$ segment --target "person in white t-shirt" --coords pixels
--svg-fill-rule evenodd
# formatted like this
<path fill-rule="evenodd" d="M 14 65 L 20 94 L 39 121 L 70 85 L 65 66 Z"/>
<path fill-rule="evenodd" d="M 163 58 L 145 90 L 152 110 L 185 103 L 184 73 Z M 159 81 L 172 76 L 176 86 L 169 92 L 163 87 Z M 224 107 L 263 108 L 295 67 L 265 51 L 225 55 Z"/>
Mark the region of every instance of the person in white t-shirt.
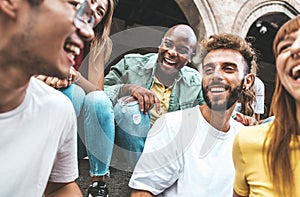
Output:
<path fill-rule="evenodd" d="M 45 86 L 42 82 L 32 77 L 27 88 L 24 99 L 21 104 L 12 110 L 0 114 L 0 128 L 1 132 L 0 143 L 0 147 L 1 151 L 0 156 L 1 163 L 0 174 L 0 184 L 4 186 L 0 189 L 0 196 L 42 196 L 48 181 L 53 182 L 61 183 L 74 181 L 78 176 L 76 150 L 77 144 L 76 137 L 76 116 L 72 109 L 72 105 L 68 99 L 63 95 L 49 86 Z"/>
<path fill-rule="evenodd" d="M 16 1 L 0 0 L 0 77 L 1 81 L 0 86 L 0 159 L 1 163 L 0 172 L 0 196 L 6 197 L 10 196 L 17 197 L 36 197 L 47 196 L 56 197 L 60 196 L 69 197 L 83 196 L 75 180 L 78 176 L 76 141 L 76 117 L 71 102 L 61 93 L 48 86 L 32 76 L 40 74 L 55 76 L 61 79 L 73 78 L 69 76 L 70 68 L 74 63 L 74 57 L 83 45 L 83 39 L 91 39 L 95 36 L 92 27 L 93 20 L 91 9 L 88 3 L 84 3 L 80 7 L 76 8 L 79 1 L 43 0 L 22 0 Z"/>
<path fill-rule="evenodd" d="M 254 82 L 253 87 L 255 94 L 254 111 L 255 117 L 258 122 L 261 118 L 261 115 L 264 114 L 264 110 L 265 104 L 264 105 L 265 93 L 265 86 L 263 82 L 260 78 L 256 77 Z"/>
<path fill-rule="evenodd" d="M 155 122 L 147 137 L 144 150 L 135 168 L 129 183 L 129 187 L 133 188 L 131 197 L 163 196 L 170 197 L 179 196 L 200 197 L 198 196 L 213 197 L 231 197 L 233 193 L 232 189 L 234 176 L 234 168 L 232 158 L 232 147 L 234 138 L 238 130 L 244 126 L 231 118 L 232 113 L 243 88 L 248 88 L 253 84 L 254 78 L 252 71 L 256 65 L 256 55 L 250 44 L 240 37 L 232 34 L 211 35 L 209 38 L 202 41 L 202 89 L 205 103 L 201 106 L 197 106 L 193 108 L 165 114 Z"/>

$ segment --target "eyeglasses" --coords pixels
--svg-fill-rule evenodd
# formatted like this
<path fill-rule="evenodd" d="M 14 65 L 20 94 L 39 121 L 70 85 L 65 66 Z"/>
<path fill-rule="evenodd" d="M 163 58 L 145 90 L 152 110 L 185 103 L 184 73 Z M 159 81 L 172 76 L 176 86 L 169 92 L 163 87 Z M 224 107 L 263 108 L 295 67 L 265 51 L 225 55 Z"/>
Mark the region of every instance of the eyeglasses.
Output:
<path fill-rule="evenodd" d="M 81 4 L 78 4 L 77 7 L 76 15 L 75 16 L 74 23 L 75 25 L 78 29 L 83 27 L 83 26 L 87 24 L 92 28 L 93 28 L 95 21 L 95 19 L 93 15 L 92 11 L 88 2 L 89 1 L 85 1 Z"/>
<path fill-rule="evenodd" d="M 170 50 L 174 50 L 179 54 L 187 58 L 188 58 L 193 54 L 190 51 L 189 47 L 183 46 L 175 46 L 173 42 L 173 41 L 164 38 L 163 40 L 162 38 L 161 46 Z"/>

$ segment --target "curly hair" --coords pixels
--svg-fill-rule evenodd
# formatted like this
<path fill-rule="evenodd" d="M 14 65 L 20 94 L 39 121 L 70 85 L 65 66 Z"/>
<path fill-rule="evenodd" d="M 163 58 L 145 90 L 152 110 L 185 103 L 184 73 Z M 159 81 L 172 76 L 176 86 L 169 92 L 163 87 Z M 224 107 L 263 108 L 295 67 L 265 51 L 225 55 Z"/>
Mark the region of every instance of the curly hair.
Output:
<path fill-rule="evenodd" d="M 256 95 L 254 90 L 254 86 L 252 85 L 248 90 L 244 89 L 243 88 L 242 93 L 240 98 L 241 106 L 241 110 L 240 112 L 245 115 L 250 116 L 252 117 L 254 114 L 253 103 L 257 102 L 256 101 Z"/>
<path fill-rule="evenodd" d="M 252 44 L 244 39 L 237 35 L 231 34 L 227 34 L 223 33 L 225 34 L 218 34 L 212 35 L 207 39 L 202 40 L 201 45 L 201 54 L 202 64 L 205 57 L 210 51 L 218 49 L 230 49 L 235 50 L 241 53 L 241 54 L 244 58 L 246 62 L 248 67 L 246 70 L 245 75 L 251 72 L 251 73 L 256 74 L 257 70 L 257 58 L 255 50 L 252 48 Z"/>
<path fill-rule="evenodd" d="M 250 72 L 256 75 L 257 69 L 257 58 L 255 50 L 252 48 L 252 44 L 241 37 L 237 35 L 231 34 L 216 34 L 211 36 L 207 39 L 202 40 L 201 45 L 201 53 L 202 65 L 204 59 L 209 52 L 213 50 L 220 49 L 231 49 L 239 52 L 244 58 L 248 66 L 245 70 L 245 75 L 249 74 Z M 241 106 L 241 113 L 249 116 L 253 116 L 254 112 L 252 105 L 255 101 L 255 93 L 253 87 L 253 83 L 249 90 L 243 88 L 242 93 L 240 98 Z"/>

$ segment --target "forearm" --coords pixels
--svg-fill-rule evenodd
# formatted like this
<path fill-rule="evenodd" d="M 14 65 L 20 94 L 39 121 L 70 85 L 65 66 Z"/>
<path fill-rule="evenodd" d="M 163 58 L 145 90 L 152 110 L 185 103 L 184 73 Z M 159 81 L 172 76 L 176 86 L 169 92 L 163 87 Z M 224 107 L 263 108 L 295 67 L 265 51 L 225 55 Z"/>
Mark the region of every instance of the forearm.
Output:
<path fill-rule="evenodd" d="M 96 59 L 97 60 L 94 60 L 91 55 L 90 58 L 92 58 L 92 60 L 90 60 L 88 68 L 88 80 L 97 87 L 97 90 L 103 90 L 104 78 L 104 67 L 105 63 L 104 60 L 104 56 L 103 52 L 100 52 L 100 53 Z"/>
<path fill-rule="evenodd" d="M 48 182 L 48 184 L 45 191 L 45 197 L 81 197 L 83 196 L 78 186 L 75 182 L 65 183 L 56 183 Z"/>
<path fill-rule="evenodd" d="M 96 89 L 99 90 L 104 90 L 104 72 L 100 77 L 97 83 Z"/>
<path fill-rule="evenodd" d="M 79 80 L 76 81 L 75 84 L 81 87 L 85 92 L 86 93 L 88 93 L 96 90 L 96 85 L 92 84 L 92 83 L 82 76 L 80 76 Z"/>
<path fill-rule="evenodd" d="M 133 189 L 131 195 L 131 197 L 153 197 L 155 196 L 150 193 L 150 192 L 142 190 L 137 190 Z"/>
<path fill-rule="evenodd" d="M 126 96 L 130 96 L 132 91 L 135 86 L 136 88 L 136 85 L 130 84 L 124 84 L 122 87 L 118 97 L 120 98 Z"/>

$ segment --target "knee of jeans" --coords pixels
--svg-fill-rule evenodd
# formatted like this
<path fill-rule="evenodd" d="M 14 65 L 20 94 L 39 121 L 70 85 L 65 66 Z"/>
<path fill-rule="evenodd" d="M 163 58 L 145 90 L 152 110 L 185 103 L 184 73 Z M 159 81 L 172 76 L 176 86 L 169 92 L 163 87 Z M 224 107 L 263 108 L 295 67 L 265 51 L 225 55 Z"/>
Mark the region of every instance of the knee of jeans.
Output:
<path fill-rule="evenodd" d="M 74 84 L 71 84 L 70 86 L 64 89 L 61 89 L 61 92 L 67 96 L 71 101 L 74 107 L 76 114 L 77 118 L 79 115 L 84 101 L 85 95 L 85 94 L 84 90 L 80 87 Z"/>
<path fill-rule="evenodd" d="M 119 102 L 115 105 L 114 110 L 116 124 L 116 128 L 117 130 L 121 129 L 122 131 L 130 134 L 144 137 L 147 133 L 150 128 L 150 119 L 149 115 L 145 115 L 144 113 L 140 112 L 139 104 L 135 101 L 136 102 L 132 102 L 125 104 Z"/>
<path fill-rule="evenodd" d="M 115 106 L 114 108 L 115 118 L 116 121 L 119 122 L 123 119 L 131 120 L 132 115 L 136 114 L 140 114 L 139 103 L 136 101 L 135 101 L 128 103 L 124 104 L 124 103 L 118 101 Z"/>
<path fill-rule="evenodd" d="M 75 100 L 82 100 L 83 103 L 83 101 L 85 96 L 85 92 L 84 91 L 80 86 L 73 84 L 72 84 L 66 88 L 59 89 L 62 93 L 66 95 L 72 102 Z"/>
<path fill-rule="evenodd" d="M 112 106 L 111 102 L 107 95 L 102 91 L 95 91 L 88 93 L 85 98 L 84 102 L 85 106 L 89 108 L 100 107 L 101 109 L 106 108 L 110 106 Z"/>
<path fill-rule="evenodd" d="M 85 96 L 85 91 L 79 86 L 75 84 L 71 84 L 70 87 L 71 87 L 73 91 L 72 95 L 73 93 L 73 97 L 79 98 L 81 98 L 79 99 L 83 101 Z"/>

